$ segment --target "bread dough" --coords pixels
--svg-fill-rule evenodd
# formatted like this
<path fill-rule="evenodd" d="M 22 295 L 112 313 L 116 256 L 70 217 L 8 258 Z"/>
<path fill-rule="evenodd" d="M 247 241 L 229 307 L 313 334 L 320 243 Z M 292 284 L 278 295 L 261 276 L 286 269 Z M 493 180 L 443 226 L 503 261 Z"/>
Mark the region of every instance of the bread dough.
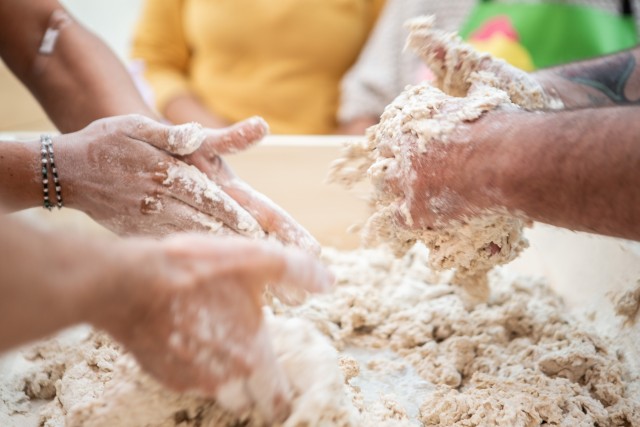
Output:
<path fill-rule="evenodd" d="M 588 325 L 579 323 L 541 280 L 511 276 L 499 269 L 490 274 L 492 294 L 488 302 L 471 307 L 465 305 L 460 287 L 450 285 L 450 275 L 433 273 L 425 263 L 427 249 L 418 243 L 402 259 L 382 249 L 344 252 L 325 249 L 324 256 L 338 278 L 334 293 L 313 297 L 297 308 L 272 300 L 274 317 L 268 322 L 275 350 L 295 391 L 292 414 L 284 426 L 407 426 L 434 425 L 461 426 L 484 425 L 512 426 L 558 425 L 640 425 L 640 401 L 629 390 L 638 380 L 638 373 L 629 372 L 617 344 L 591 332 Z M 95 331 L 80 342 L 63 343 L 57 340 L 40 343 L 25 353 L 31 365 L 12 386 L 0 390 L 0 402 L 13 401 L 13 413 L 25 412 L 41 398 L 48 401 L 39 411 L 42 427 L 78 426 L 143 427 L 162 426 L 261 426 L 263 421 L 255 409 L 236 416 L 211 400 L 166 390 L 140 370 L 135 361 L 107 336 Z"/>

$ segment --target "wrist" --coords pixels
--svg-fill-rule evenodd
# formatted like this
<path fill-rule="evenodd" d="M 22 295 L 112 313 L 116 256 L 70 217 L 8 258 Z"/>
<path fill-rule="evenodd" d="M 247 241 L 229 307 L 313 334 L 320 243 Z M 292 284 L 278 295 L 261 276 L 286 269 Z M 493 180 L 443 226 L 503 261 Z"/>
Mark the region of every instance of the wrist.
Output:
<path fill-rule="evenodd" d="M 493 111 L 479 121 L 473 130 L 474 147 L 469 161 L 464 170 L 467 177 L 469 201 L 474 207 L 481 211 L 499 211 L 503 210 L 512 211 L 512 200 L 517 173 L 521 167 L 518 158 L 518 154 L 510 142 L 517 125 L 513 125 L 525 113 L 520 111 Z"/>
<path fill-rule="evenodd" d="M 81 209 L 78 205 L 78 193 L 76 183 L 76 174 L 81 166 L 85 164 L 86 160 L 82 159 L 79 152 L 80 145 L 71 141 L 71 134 L 54 135 L 51 139 L 55 155 L 55 159 L 64 206 L 72 208 L 76 208 Z M 55 192 L 51 194 L 55 199 Z"/>

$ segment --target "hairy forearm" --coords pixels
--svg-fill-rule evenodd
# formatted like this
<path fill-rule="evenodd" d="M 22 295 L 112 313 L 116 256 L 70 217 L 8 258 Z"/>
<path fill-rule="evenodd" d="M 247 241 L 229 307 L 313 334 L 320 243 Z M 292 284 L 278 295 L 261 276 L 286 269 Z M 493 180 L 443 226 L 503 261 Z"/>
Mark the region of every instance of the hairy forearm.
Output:
<path fill-rule="evenodd" d="M 640 114 L 640 107 L 611 107 L 549 113 L 506 113 L 509 117 L 494 117 L 492 133 L 495 158 L 492 165 L 500 176 L 496 204 L 504 204 L 511 212 L 523 212 L 531 219 L 572 229 L 640 240 L 640 146 L 637 136 L 640 132 L 637 119 Z"/>
<path fill-rule="evenodd" d="M 640 105 L 640 46 L 632 49 L 606 56 L 542 70 L 534 74 L 549 92 L 558 95 L 568 109 L 573 109 L 621 105 Z"/>
<path fill-rule="evenodd" d="M 42 231 L 13 218 L 0 217 L 0 268 L 2 275 L 0 283 L 0 352 L 80 322 L 93 322 L 97 312 L 106 311 L 116 298 L 114 294 L 117 284 L 115 272 L 119 270 L 120 262 L 117 251 L 107 250 L 113 242 L 82 238 L 57 231 Z"/>
<path fill-rule="evenodd" d="M 79 130 L 98 118 L 115 115 L 134 113 L 155 116 L 139 94 L 125 67 L 115 55 L 101 40 L 74 21 L 56 24 L 51 22 L 52 12 L 64 10 L 57 1 L 49 0 L 35 1 L 7 0 L 0 3 L 0 54 L 7 65 L 30 90 L 59 129 L 64 132 Z M 47 28 L 52 25 L 59 25 L 59 35 L 51 54 L 39 53 L 40 44 Z"/>

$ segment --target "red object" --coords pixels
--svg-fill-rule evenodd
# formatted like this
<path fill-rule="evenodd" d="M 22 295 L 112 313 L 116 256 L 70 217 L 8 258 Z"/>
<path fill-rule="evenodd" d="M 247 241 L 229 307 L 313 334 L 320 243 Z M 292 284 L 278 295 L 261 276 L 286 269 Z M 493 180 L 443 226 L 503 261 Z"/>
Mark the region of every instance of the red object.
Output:
<path fill-rule="evenodd" d="M 472 34 L 469 40 L 476 41 L 483 41 L 491 39 L 495 34 L 501 34 L 514 41 L 519 41 L 519 36 L 512 24 L 508 16 L 502 15 L 491 19 L 485 23 L 485 24 Z"/>

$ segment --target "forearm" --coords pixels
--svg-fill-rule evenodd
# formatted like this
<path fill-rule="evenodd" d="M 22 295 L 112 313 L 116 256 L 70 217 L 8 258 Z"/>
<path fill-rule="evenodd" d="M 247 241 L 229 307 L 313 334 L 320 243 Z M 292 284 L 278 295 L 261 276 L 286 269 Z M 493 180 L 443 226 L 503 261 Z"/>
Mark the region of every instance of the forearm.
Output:
<path fill-rule="evenodd" d="M 636 48 L 606 56 L 538 71 L 535 75 L 549 92 L 558 95 L 568 109 L 574 109 L 621 105 L 635 105 L 640 104 L 640 46 Z"/>
<path fill-rule="evenodd" d="M 523 212 L 531 219 L 572 229 L 640 240 L 640 146 L 637 136 L 640 132 L 637 125 L 640 107 L 612 107 L 552 113 L 507 113 L 508 117 L 494 117 L 494 127 L 489 135 L 496 139 L 491 167 L 496 169 L 495 179 L 499 192 L 495 202 L 513 212 Z"/>
<path fill-rule="evenodd" d="M 116 299 L 114 291 L 118 285 L 115 272 L 119 271 L 122 260 L 118 259 L 118 252 L 108 250 L 112 242 L 66 235 L 59 231 L 43 231 L 29 226 L 15 219 L 0 216 L 0 270 L 2 274 L 0 281 L 0 345 L 0 352 L 80 322 L 93 322 L 98 312 L 107 311 Z"/>
<path fill-rule="evenodd" d="M 14 211 L 37 206 L 43 203 L 42 165 L 39 141 L 0 141 L 0 199 L 7 210 Z"/>
<path fill-rule="evenodd" d="M 54 0 L 26 2 L 18 0 L 8 0 L 0 3 L 0 49 L 0 53 L 8 66 L 30 90 L 59 129 L 64 132 L 79 130 L 98 118 L 131 113 L 138 113 L 153 117 L 154 113 L 144 102 L 123 64 L 103 42 L 76 22 L 60 23 L 59 35 L 51 54 L 38 53 L 46 28 L 52 25 L 50 18 L 54 11 L 64 9 Z"/>

